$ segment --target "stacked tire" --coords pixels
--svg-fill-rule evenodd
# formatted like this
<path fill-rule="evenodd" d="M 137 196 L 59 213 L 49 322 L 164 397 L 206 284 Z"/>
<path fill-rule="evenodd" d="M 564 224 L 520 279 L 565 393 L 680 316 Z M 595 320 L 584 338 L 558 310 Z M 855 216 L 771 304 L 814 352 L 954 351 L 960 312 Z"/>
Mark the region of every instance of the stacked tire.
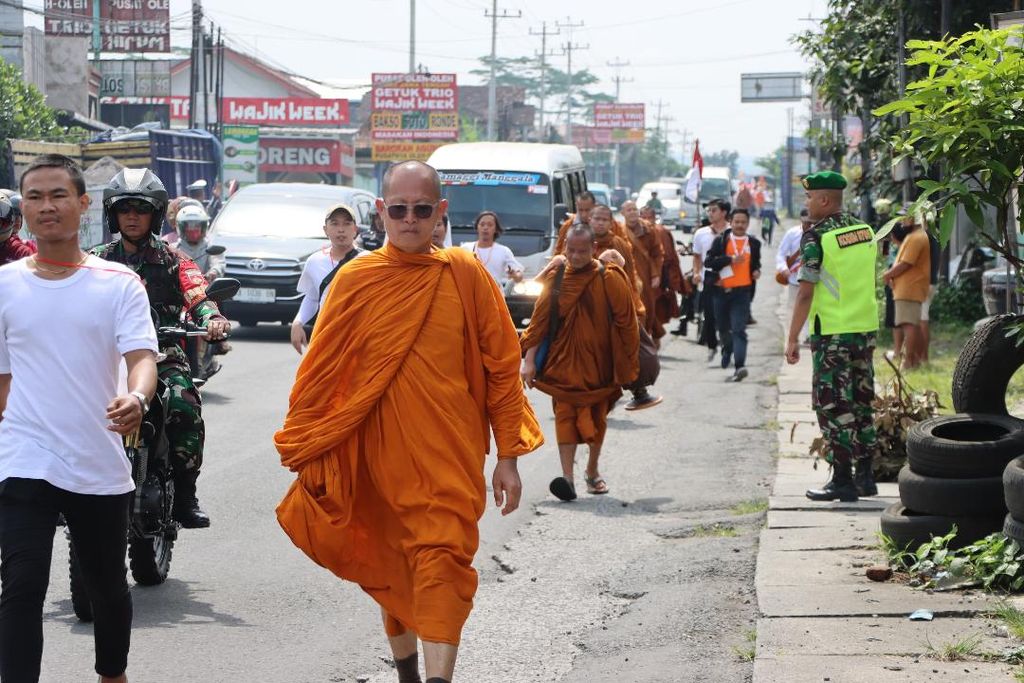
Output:
<path fill-rule="evenodd" d="M 907 445 L 908 463 L 900 472 L 898 480 L 900 502 L 889 507 L 882 513 L 881 530 L 900 546 L 915 549 L 935 536 L 944 536 L 957 527 L 957 535 L 950 544 L 950 548 L 960 548 L 1001 530 L 1008 519 L 1004 493 L 1004 472 L 1008 464 L 1024 454 L 1024 421 L 1005 415 L 975 414 L 958 414 L 933 418 L 914 425 L 908 433 Z M 1021 487 L 1024 487 L 1024 461 L 1020 468 Z M 1021 488 L 1021 515 L 1024 515 L 1024 489 Z M 1021 531 L 1024 536 L 1024 516 L 1021 516 Z"/>
<path fill-rule="evenodd" d="M 1004 521 L 1003 532 L 1007 537 L 1016 541 L 1024 548 L 1024 455 L 1011 461 L 1005 469 L 1003 475 L 1004 497 L 1008 511 Z"/>

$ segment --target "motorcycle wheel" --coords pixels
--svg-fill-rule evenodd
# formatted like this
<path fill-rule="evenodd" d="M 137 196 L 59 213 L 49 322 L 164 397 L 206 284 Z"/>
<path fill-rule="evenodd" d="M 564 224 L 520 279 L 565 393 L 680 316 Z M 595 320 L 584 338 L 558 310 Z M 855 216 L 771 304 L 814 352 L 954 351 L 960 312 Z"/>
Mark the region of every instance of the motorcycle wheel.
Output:
<path fill-rule="evenodd" d="M 174 539 L 170 533 L 164 532 L 161 536 L 154 537 L 135 538 L 129 541 L 128 553 L 131 573 L 137 584 L 144 586 L 153 586 L 161 584 L 167 579 L 171 562 Z"/>
<path fill-rule="evenodd" d="M 75 550 L 69 538 L 69 571 L 71 602 L 74 614 L 81 622 L 93 622 L 93 613 L 91 603 L 87 593 Z"/>

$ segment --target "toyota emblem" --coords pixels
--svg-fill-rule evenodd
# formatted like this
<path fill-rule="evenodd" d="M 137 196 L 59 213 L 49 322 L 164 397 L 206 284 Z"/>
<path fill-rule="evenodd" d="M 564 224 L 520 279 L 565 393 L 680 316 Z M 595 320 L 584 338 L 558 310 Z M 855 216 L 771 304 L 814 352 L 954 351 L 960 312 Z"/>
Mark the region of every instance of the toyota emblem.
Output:
<path fill-rule="evenodd" d="M 247 265 L 247 269 L 254 271 L 264 271 L 267 267 L 266 263 L 261 259 L 257 258 L 249 261 Z"/>

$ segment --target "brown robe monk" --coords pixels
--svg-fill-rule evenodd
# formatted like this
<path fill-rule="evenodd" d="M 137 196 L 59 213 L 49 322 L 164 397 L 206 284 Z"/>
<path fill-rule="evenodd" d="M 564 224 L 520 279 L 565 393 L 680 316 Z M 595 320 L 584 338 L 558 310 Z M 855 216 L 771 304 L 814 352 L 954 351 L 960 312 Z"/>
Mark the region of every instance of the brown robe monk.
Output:
<path fill-rule="evenodd" d="M 557 254 L 564 253 L 565 247 L 565 243 L 569 230 L 574 224 L 575 216 L 571 216 L 560 226 L 558 236 L 553 254 Z M 625 226 L 616 221 L 612 221 L 611 231 L 616 235 L 624 239 L 627 238 Z"/>
<path fill-rule="evenodd" d="M 553 398 L 557 439 L 560 444 L 603 443 L 607 425 L 607 415 L 622 394 L 621 387 L 635 381 L 638 371 L 639 333 L 631 288 L 622 269 L 612 264 L 606 264 L 602 275 L 598 262 L 594 261 L 584 268 L 576 271 L 567 265 L 558 302 L 561 322 L 558 334 L 549 349 L 545 366 L 533 385 Z M 523 351 L 539 346 L 548 333 L 552 303 L 550 294 L 556 271 L 546 274 L 544 294 L 538 299 L 530 324 L 520 340 Z"/>
<path fill-rule="evenodd" d="M 484 460 L 492 429 L 499 457 L 516 457 L 538 448 L 543 442 L 541 431 L 524 393 L 519 375 L 520 350 L 500 289 L 476 258 L 459 248 L 420 254 L 404 252 L 389 244 L 339 270 L 323 308 L 313 340 L 299 368 L 284 426 L 274 437 L 284 465 L 299 475 L 277 509 L 280 523 L 293 542 L 316 563 L 359 585 L 385 609 L 389 637 L 413 630 L 424 641 L 457 645 L 477 587 L 477 575 L 471 564 L 478 545 L 478 521 L 485 508 Z"/>
<path fill-rule="evenodd" d="M 681 268 L 674 238 L 669 230 L 661 226 L 648 223 L 653 226 L 661 242 L 665 257 L 663 263 L 661 283 L 656 296 L 655 309 L 658 326 L 664 335 L 664 324 L 682 314 L 677 294 L 685 294 L 684 281 L 684 275 Z"/>
<path fill-rule="evenodd" d="M 660 280 L 664 259 L 661 241 L 650 225 L 641 221 L 639 229 L 642 233 L 638 234 L 626 225 L 627 232 L 632 247 L 639 294 L 644 306 L 644 316 L 642 322 L 645 330 L 656 340 L 665 334 L 665 329 L 658 324 L 655 312 L 655 301 L 660 285 L 656 288 L 653 283 L 655 277 Z"/>

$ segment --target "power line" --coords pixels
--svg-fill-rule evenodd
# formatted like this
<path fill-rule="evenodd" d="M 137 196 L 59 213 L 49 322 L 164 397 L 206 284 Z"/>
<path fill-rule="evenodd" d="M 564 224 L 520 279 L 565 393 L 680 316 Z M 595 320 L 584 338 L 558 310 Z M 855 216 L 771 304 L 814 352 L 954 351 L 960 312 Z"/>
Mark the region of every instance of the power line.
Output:
<path fill-rule="evenodd" d="M 521 9 L 517 14 L 509 14 L 508 9 L 502 9 L 499 15 L 497 0 L 492 0 L 492 8 L 489 13 L 486 9 L 483 16 L 491 19 L 491 33 L 490 76 L 488 94 L 487 139 L 491 141 L 495 140 L 496 106 L 496 65 L 497 55 L 496 51 L 497 41 L 497 27 L 499 19 L 522 18 L 522 13 Z"/>
<path fill-rule="evenodd" d="M 529 35 L 540 35 L 542 44 L 540 53 L 538 55 L 540 58 L 540 97 L 539 126 L 541 133 L 542 141 L 546 139 L 545 114 L 546 79 L 547 69 L 547 57 L 557 54 L 553 52 L 549 54 L 547 50 L 547 37 L 561 34 L 558 28 L 553 31 L 548 31 L 546 20 L 542 24 L 542 29 L 538 32 L 534 32 L 532 28 L 529 29 Z"/>
<path fill-rule="evenodd" d="M 573 51 L 589 49 L 589 44 L 585 45 L 580 45 L 572 41 L 571 32 L 574 28 L 580 28 L 584 26 L 584 22 L 573 23 L 568 16 L 566 23 L 556 22 L 556 28 L 567 30 L 568 41 L 562 45 L 562 50 L 567 58 L 567 77 L 566 100 L 566 138 L 568 144 L 572 144 L 572 88 L 573 82 L 572 59 Z"/>
<path fill-rule="evenodd" d="M 621 83 L 629 83 L 634 81 L 636 79 L 630 78 L 623 78 L 621 75 L 621 68 L 631 65 L 629 61 L 622 61 L 616 56 L 615 61 L 611 62 L 606 62 L 607 66 L 614 68 L 616 70 L 616 74 L 612 79 L 615 85 L 615 99 L 617 103 L 620 99 L 620 89 Z"/>

